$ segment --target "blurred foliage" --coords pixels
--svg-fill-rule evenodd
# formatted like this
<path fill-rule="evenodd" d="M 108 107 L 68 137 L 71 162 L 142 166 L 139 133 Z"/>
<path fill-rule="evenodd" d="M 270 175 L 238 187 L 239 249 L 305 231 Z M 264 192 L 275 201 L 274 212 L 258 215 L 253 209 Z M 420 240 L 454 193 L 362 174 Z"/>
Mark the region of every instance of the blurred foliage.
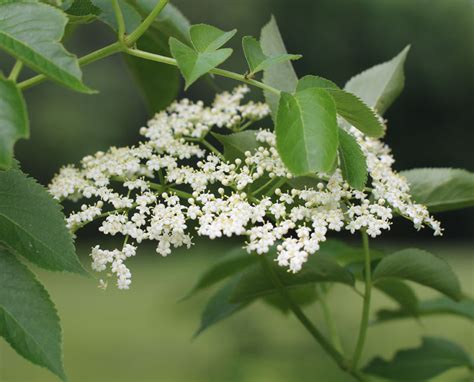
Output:
<path fill-rule="evenodd" d="M 342 85 L 353 75 L 373 65 L 391 58 L 407 44 L 413 45 L 406 64 L 407 87 L 386 115 L 390 125 L 386 139 L 393 150 L 400 170 L 426 166 L 459 167 L 474 171 L 474 156 L 472 152 L 474 112 L 472 106 L 474 90 L 474 3 L 470 0 L 301 0 L 242 0 L 238 2 L 211 0 L 173 0 L 192 23 L 205 22 L 227 30 L 237 27 L 239 32 L 230 45 L 236 52 L 225 66 L 243 73 L 246 67 L 239 40 L 244 35 L 257 35 L 272 13 L 276 16 L 289 52 L 304 54 L 302 59 L 294 63 L 297 73 L 321 75 Z M 84 76 L 89 86 L 100 90 L 100 94 L 92 96 L 77 94 L 47 82 L 26 92 L 31 122 L 31 140 L 18 143 L 16 153 L 24 169 L 46 184 L 58 167 L 66 163 L 76 162 L 85 155 L 116 145 L 134 144 L 138 136 L 138 129 L 148 118 L 144 102 L 119 55 L 93 64 L 84 69 Z M 114 38 L 108 27 L 94 23 L 78 27 L 65 44 L 69 49 L 81 55 L 102 46 Z M 447 237 L 468 237 L 474 230 L 474 214 L 471 210 L 441 214 Z M 189 98 L 211 100 L 215 90 L 207 80 L 201 80 L 186 93 Z M 235 82 L 218 79 L 216 86 L 229 89 Z M 391 235 L 408 234 L 413 231 L 403 225 Z M 11 65 L 10 59 L 0 56 L 0 68 L 5 69 Z M 25 70 L 21 78 L 29 76 Z"/>
<path fill-rule="evenodd" d="M 223 241 L 200 243 L 190 251 L 180 249 L 167 258 L 158 257 L 152 248 L 142 248 L 137 257 L 129 260 L 133 276 L 132 288 L 128 291 L 119 291 L 111 284 L 106 291 L 98 290 L 96 280 L 83 278 L 68 274 L 38 271 L 38 277 L 46 285 L 60 312 L 64 331 L 65 349 L 65 367 L 71 382 L 338 382 L 353 382 L 352 378 L 341 372 L 306 332 L 293 315 L 282 315 L 267 305 L 259 302 L 192 340 L 205 302 L 216 290 L 202 292 L 189 300 L 178 302 L 195 282 L 199 274 L 225 252 Z M 474 351 L 473 324 L 466 319 L 450 316 L 425 317 L 419 322 L 412 320 L 400 320 L 371 327 L 362 364 L 377 354 L 389 359 L 396 349 L 418 346 L 422 336 L 442 335 L 461 344 L 470 352 Z M 362 300 L 346 286 L 336 286 L 330 291 L 327 299 L 342 337 L 343 346 L 348 351 L 353 349 Z M 0 381 L 5 382 L 50 382 L 54 380 L 45 369 L 27 363 L 9 348 L 5 341 L 0 341 Z M 447 257 L 460 279 L 465 291 L 473 291 L 471 248 L 452 246 L 431 248 L 437 254 Z M 326 331 L 321 308 L 314 304 L 304 309 L 322 331 Z M 395 307 L 394 301 L 374 290 L 373 313 L 382 307 Z M 454 369 L 431 382 L 447 382 L 460 381 L 466 370 Z M 417 285 L 415 289 L 420 298 L 438 296 L 436 292 Z M 78 251 L 85 255 L 93 242 Z M 398 242 L 396 248 L 403 248 L 404 243 Z M 85 264 L 90 260 L 84 257 Z"/>

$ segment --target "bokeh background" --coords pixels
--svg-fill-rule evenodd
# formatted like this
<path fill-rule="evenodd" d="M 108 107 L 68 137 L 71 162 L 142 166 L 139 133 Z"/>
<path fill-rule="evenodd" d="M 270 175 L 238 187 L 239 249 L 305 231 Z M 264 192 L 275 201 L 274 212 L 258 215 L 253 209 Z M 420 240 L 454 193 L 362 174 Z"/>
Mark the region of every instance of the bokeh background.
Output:
<path fill-rule="evenodd" d="M 406 86 L 401 96 L 386 114 L 390 124 L 386 140 L 392 148 L 400 170 L 428 166 L 460 167 L 474 172 L 474 70 L 474 2 L 470 0 L 251 0 L 231 1 L 213 0 L 173 0 L 174 4 L 194 23 L 205 22 L 227 30 L 238 27 L 238 35 L 229 43 L 236 51 L 225 67 L 243 73 L 246 66 L 240 46 L 240 36 L 257 35 L 272 13 L 276 17 L 289 52 L 304 54 L 295 64 L 296 73 L 321 75 L 343 85 L 350 77 L 375 64 L 388 60 L 409 43 L 412 47 L 406 65 Z M 134 272 L 134 283 L 131 292 L 98 291 L 94 280 L 84 280 L 73 276 L 39 272 L 62 316 L 65 338 L 65 362 L 71 381 L 176 382 L 220 381 L 224 382 L 271 381 L 347 381 L 292 318 L 282 316 L 263 305 L 257 304 L 190 342 L 207 294 L 181 304 L 176 302 L 193 284 L 200 272 L 225 250 L 225 242 L 198 245 L 189 252 L 178 252 L 166 260 L 153 256 L 153 248 L 144 249 L 131 265 Z M 150 116 L 140 93 L 120 56 L 114 56 L 84 68 L 85 83 L 101 92 L 92 96 L 77 94 L 48 82 L 25 91 L 31 122 L 31 139 L 17 144 L 16 153 L 25 171 L 46 184 L 61 165 L 76 162 L 86 155 L 116 145 L 134 144 L 139 137 L 137 132 Z M 433 239 L 429 232 L 414 232 L 408 223 L 400 222 L 375 245 L 387 248 L 401 248 L 407 245 L 429 248 L 435 253 L 445 256 L 462 278 L 464 290 L 473 294 L 474 214 L 472 210 L 439 214 L 446 230 L 444 239 Z M 419 343 L 420 333 L 450 336 L 474 351 L 474 334 L 472 325 L 460 319 L 442 317 L 425 319 L 423 324 L 402 322 L 388 326 L 377 326 L 369 335 L 366 359 L 380 351 L 386 356 L 392 355 L 395 349 Z M 41 369 L 28 364 L 0 341 L 0 380 L 5 382 L 52 381 L 53 377 Z M 360 301 L 347 290 L 336 288 L 331 295 L 334 313 L 343 332 L 345 346 L 352 347 L 360 313 Z M 81 56 L 110 42 L 115 38 L 106 26 L 94 23 L 82 27 L 67 42 L 67 48 Z M 200 81 L 182 96 L 211 101 L 214 93 L 205 81 Z M 98 239 L 90 230 L 78 239 L 78 250 L 86 262 L 88 248 Z M 229 89 L 235 84 L 218 78 L 218 86 Z M 1 55 L 0 68 L 7 68 L 12 61 Z M 391 304 L 382 296 L 376 296 L 376 306 Z M 321 312 L 312 307 L 308 313 L 318 320 Z M 455 371 L 440 380 L 453 381 L 457 379 Z M 429 295 L 428 290 L 418 289 L 422 296 Z"/>

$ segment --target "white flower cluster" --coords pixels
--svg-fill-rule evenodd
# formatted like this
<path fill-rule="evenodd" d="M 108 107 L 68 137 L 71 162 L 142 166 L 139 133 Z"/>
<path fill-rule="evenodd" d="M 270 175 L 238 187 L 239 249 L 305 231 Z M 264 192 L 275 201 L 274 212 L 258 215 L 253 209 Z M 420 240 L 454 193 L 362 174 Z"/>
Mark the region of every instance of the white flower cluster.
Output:
<path fill-rule="evenodd" d="M 388 147 L 378 140 L 366 137 L 353 127 L 346 128 L 357 140 L 367 158 L 371 187 L 363 191 L 353 189 L 343 180 L 339 168 L 332 174 L 315 174 L 304 187 L 297 187 L 296 181 L 282 163 L 275 147 L 275 135 L 269 130 L 252 130 L 258 148 L 244 153 L 232 161 L 226 159 L 209 138 L 212 128 L 237 133 L 270 113 L 266 104 L 258 103 L 239 104 L 248 88 L 239 86 L 232 92 L 218 95 L 211 107 L 205 107 L 202 102 L 193 103 L 186 99 L 173 104 L 165 111 L 158 113 L 140 132 L 148 139 L 134 147 L 113 148 L 84 158 L 79 168 L 68 166 L 61 169 L 48 188 L 56 199 L 87 200 L 77 212 L 71 213 L 67 219 L 68 226 L 73 232 L 92 221 L 102 219 L 99 231 L 106 235 L 123 235 L 126 243 L 131 240 L 137 243 L 148 240 L 157 242 L 156 252 L 165 257 L 173 248 L 192 245 L 193 235 L 206 236 L 211 239 L 237 235 L 246 237 L 245 249 L 262 255 L 276 245 L 278 264 L 287 268 L 292 272 L 298 272 L 309 256 L 315 253 L 330 231 L 348 230 L 352 232 L 364 229 L 372 238 L 389 229 L 394 215 L 401 215 L 412 221 L 417 230 L 426 225 L 432 227 L 436 236 L 442 233 L 439 223 L 432 218 L 425 207 L 411 202 L 407 181 L 390 167 L 395 162 Z M 121 250 L 104 250 L 96 246 L 91 253 L 93 270 L 102 271 L 109 269 L 116 276 L 119 289 L 128 289 L 132 278 L 123 260 L 135 254 L 136 246 L 125 244 Z"/>

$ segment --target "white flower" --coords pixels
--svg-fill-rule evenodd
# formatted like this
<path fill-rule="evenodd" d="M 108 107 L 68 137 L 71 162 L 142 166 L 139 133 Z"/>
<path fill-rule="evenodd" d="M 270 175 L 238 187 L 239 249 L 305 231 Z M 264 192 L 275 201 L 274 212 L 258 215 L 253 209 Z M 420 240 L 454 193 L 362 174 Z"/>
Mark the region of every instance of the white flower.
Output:
<path fill-rule="evenodd" d="M 88 200 L 67 217 L 67 227 L 73 231 L 94 220 L 104 218 L 98 230 L 105 235 L 121 235 L 137 243 L 147 240 L 155 242 L 157 254 L 167 257 L 175 247 L 192 246 L 194 234 L 212 239 L 221 237 L 244 236 L 246 251 L 264 255 L 276 246 L 276 261 L 293 273 L 300 271 L 310 255 L 314 255 L 331 231 L 347 230 L 354 233 L 363 229 L 373 238 L 390 228 L 394 216 L 401 215 L 412 221 L 415 228 L 431 227 L 436 235 L 442 235 L 441 224 L 430 216 L 426 207 L 412 202 L 407 181 L 392 169 L 394 161 L 389 148 L 380 140 L 367 137 L 353 127 L 341 126 L 356 139 L 366 157 L 371 187 L 360 191 L 353 189 L 344 181 L 340 168 L 330 174 L 312 174 L 316 178 L 314 186 L 298 189 L 291 186 L 292 174 L 286 169 L 277 152 L 275 133 L 265 129 L 255 130 L 256 141 L 260 146 L 233 161 L 227 161 L 215 150 L 211 151 L 203 143 L 214 128 L 237 131 L 270 114 L 268 106 L 260 103 L 240 104 L 248 88 L 242 85 L 233 91 L 217 95 L 212 105 L 206 108 L 202 102 L 194 103 L 186 99 L 173 103 L 168 109 L 157 114 L 139 131 L 146 139 L 135 147 L 113 148 L 84 158 L 79 167 L 67 166 L 61 169 L 48 188 L 55 199 Z M 126 243 L 121 250 L 104 250 L 97 246 L 91 251 L 92 267 L 97 272 L 108 271 L 115 275 L 119 289 L 129 289 L 132 275 L 125 264 L 128 259 L 136 254 L 136 246 Z M 107 281 L 101 281 L 102 288 L 106 286 Z"/>

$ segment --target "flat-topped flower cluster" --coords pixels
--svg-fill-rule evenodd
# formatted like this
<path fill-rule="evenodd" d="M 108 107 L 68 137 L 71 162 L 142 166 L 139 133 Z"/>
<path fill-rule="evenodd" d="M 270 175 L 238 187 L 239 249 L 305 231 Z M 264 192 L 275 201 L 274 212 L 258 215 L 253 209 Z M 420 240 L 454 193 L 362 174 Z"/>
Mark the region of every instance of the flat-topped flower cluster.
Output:
<path fill-rule="evenodd" d="M 54 177 L 49 187 L 51 194 L 59 200 L 68 199 L 82 202 L 81 208 L 67 217 L 67 225 L 72 232 L 93 221 L 101 219 L 99 231 L 106 235 L 122 235 L 125 243 L 121 249 L 108 250 L 95 246 L 91 253 L 93 269 L 100 272 L 107 270 L 116 276 L 118 288 L 128 289 L 131 282 L 131 274 L 124 261 L 136 253 L 136 245 L 145 240 L 156 241 L 156 252 L 163 256 L 169 255 L 173 248 L 192 245 L 194 236 L 206 236 L 211 239 L 227 236 L 244 236 L 247 251 L 263 255 L 276 245 L 278 264 L 294 272 L 300 271 L 308 257 L 316 253 L 330 231 L 348 230 L 353 233 L 364 229 L 372 238 L 389 229 L 394 215 L 401 215 L 412 221 L 416 229 L 429 225 L 437 236 L 442 233 L 439 223 L 430 216 L 425 206 L 411 202 L 407 181 L 392 169 L 393 158 L 388 147 L 381 140 L 366 137 L 353 127 L 343 127 L 355 137 L 367 159 L 370 188 L 355 190 L 344 181 L 338 168 L 331 174 L 315 174 L 306 179 L 305 187 L 286 170 L 277 152 L 274 133 L 269 130 L 254 128 L 255 123 L 270 114 L 267 104 L 251 102 L 240 104 L 248 89 L 242 85 L 233 91 L 219 94 L 209 108 L 201 102 L 194 103 L 186 99 L 174 103 L 164 111 L 157 114 L 139 132 L 147 139 L 134 147 L 111 148 L 106 152 L 99 152 L 82 160 L 80 167 L 66 166 Z M 255 140 L 254 149 L 243 150 L 242 156 L 228 160 L 217 141 L 211 136 L 211 130 L 237 134 L 245 129 Z"/>

